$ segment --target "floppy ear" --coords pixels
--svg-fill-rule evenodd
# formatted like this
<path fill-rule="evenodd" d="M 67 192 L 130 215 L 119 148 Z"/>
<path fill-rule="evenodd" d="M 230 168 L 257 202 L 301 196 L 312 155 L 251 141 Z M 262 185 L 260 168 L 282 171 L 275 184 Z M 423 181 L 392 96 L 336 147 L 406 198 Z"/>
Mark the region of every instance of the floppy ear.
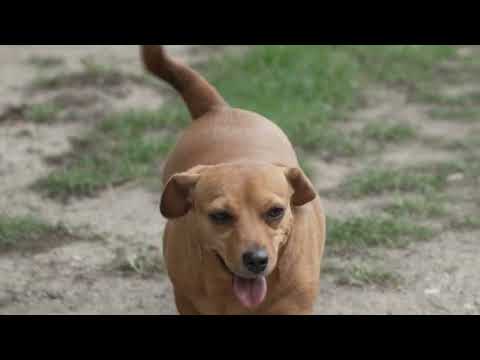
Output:
<path fill-rule="evenodd" d="M 200 179 L 200 172 L 204 167 L 197 167 L 187 172 L 181 173 L 172 176 L 165 186 L 160 203 L 160 211 L 163 216 L 168 219 L 173 219 L 181 217 L 187 214 L 190 210 L 192 206 L 191 193 Z"/>
<path fill-rule="evenodd" d="M 288 180 L 294 191 L 294 193 L 291 200 L 293 205 L 298 207 L 306 204 L 312 201 L 316 198 L 317 194 L 315 189 L 310 181 L 303 172 L 303 171 L 298 168 L 285 168 L 285 174 Z"/>

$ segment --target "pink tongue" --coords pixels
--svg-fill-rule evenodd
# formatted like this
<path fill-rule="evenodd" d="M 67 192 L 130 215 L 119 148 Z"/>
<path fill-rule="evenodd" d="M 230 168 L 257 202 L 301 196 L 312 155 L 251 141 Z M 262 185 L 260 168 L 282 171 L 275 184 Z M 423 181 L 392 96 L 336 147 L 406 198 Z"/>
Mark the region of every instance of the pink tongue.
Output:
<path fill-rule="evenodd" d="M 234 275 L 233 285 L 235 294 L 238 299 L 244 307 L 251 308 L 257 306 L 262 303 L 265 299 L 267 292 L 267 283 L 265 277 L 260 277 L 256 279 L 245 279 L 235 276 Z"/>

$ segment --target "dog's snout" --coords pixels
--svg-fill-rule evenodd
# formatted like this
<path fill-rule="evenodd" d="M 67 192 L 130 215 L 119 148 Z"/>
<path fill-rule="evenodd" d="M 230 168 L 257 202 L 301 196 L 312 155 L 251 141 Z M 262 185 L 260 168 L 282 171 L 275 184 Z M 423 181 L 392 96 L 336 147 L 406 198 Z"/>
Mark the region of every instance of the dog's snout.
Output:
<path fill-rule="evenodd" d="M 245 266 L 251 273 L 255 274 L 259 274 L 263 272 L 267 268 L 269 260 L 268 253 L 264 250 L 258 250 L 254 251 L 250 251 L 246 252 L 243 256 L 243 261 Z"/>

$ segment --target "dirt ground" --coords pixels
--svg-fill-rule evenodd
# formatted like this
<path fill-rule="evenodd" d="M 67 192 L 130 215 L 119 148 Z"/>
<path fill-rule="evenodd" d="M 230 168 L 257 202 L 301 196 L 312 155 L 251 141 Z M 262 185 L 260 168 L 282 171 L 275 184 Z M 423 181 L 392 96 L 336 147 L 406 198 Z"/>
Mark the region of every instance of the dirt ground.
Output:
<path fill-rule="evenodd" d="M 44 198 L 28 188 L 30 184 L 49 173 L 54 167 L 44 161 L 45 157 L 62 154 L 70 149 L 70 137 L 77 137 L 91 129 L 97 115 L 136 106 L 155 108 L 162 103 L 162 92 L 140 84 L 123 84 L 113 92 L 90 88 L 63 88 L 60 93 L 27 91 L 38 70 L 28 62 L 33 57 L 61 57 L 64 61 L 63 68 L 71 72 L 79 68 L 81 58 L 90 57 L 101 63 L 110 63 L 132 74 L 142 74 L 137 47 L 117 45 L 30 46 L 0 46 L 0 115 L 15 107 L 31 104 L 50 97 L 81 92 L 83 98 L 92 97 L 91 104 L 83 109 L 79 120 L 42 125 L 21 121 L 0 122 L 0 212 L 11 216 L 34 214 L 54 223 L 61 222 L 70 227 L 84 228 L 103 237 L 103 241 L 75 242 L 32 255 L 13 253 L 0 255 L 0 314 L 176 314 L 170 284 L 165 274 L 145 276 L 120 272 L 113 266 L 121 253 L 127 254 L 150 245 L 155 252 L 160 249 L 164 221 L 158 211 L 159 193 L 133 183 L 103 191 L 98 197 L 63 204 Z M 328 272 L 322 278 L 322 286 L 316 310 L 318 314 L 480 314 L 480 231 L 463 231 L 442 233 L 432 241 L 413 244 L 404 249 L 376 249 L 371 252 L 387 270 L 400 274 L 405 281 L 397 288 L 382 288 L 375 286 L 339 286 Z M 478 128 L 480 123 L 434 123 L 422 106 L 409 102 L 400 94 L 382 89 L 374 89 L 366 108 L 355 114 L 359 121 L 385 117 L 414 124 L 426 136 L 461 137 Z M 390 164 L 409 164 L 413 161 L 447 159 L 452 155 L 421 143 L 414 143 L 384 152 L 369 160 Z M 358 166 L 353 160 L 331 163 L 317 161 L 317 184 L 320 190 L 335 187 Z M 364 201 L 346 201 L 325 199 L 324 204 L 329 216 L 373 211 L 375 199 Z M 193 46 L 170 46 L 170 52 L 188 61 L 198 60 L 203 55 Z M 363 258 L 339 259 L 332 257 L 325 260 L 330 263 L 361 262 Z M 462 211 L 463 203 L 449 204 L 449 211 Z"/>

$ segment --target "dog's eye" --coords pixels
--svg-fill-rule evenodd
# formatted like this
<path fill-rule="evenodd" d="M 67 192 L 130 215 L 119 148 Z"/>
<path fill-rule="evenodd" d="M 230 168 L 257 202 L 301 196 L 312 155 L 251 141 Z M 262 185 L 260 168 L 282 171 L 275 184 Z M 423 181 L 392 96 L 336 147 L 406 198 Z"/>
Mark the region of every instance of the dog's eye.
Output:
<path fill-rule="evenodd" d="M 234 219 L 232 215 L 227 212 L 223 211 L 218 211 L 220 212 L 216 212 L 209 215 L 210 220 L 215 223 L 218 224 L 228 224 L 232 222 L 233 222 Z"/>
<path fill-rule="evenodd" d="M 272 221 L 274 221 L 282 219 L 285 213 L 285 209 L 278 207 L 276 207 L 269 210 L 266 215 L 267 220 Z"/>

